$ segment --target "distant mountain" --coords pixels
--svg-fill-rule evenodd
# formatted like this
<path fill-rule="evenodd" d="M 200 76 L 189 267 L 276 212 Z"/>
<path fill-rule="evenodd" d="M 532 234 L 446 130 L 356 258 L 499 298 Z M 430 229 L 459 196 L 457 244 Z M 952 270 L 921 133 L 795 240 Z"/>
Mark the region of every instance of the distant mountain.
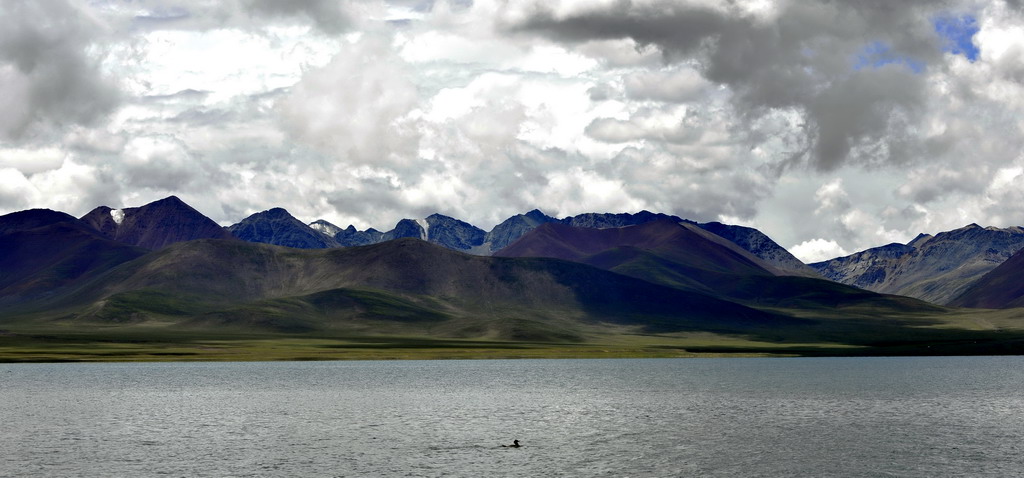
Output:
<path fill-rule="evenodd" d="M 950 302 L 950 305 L 959 307 L 982 308 L 1013 308 L 1024 307 L 1024 250 L 1021 250 L 973 283 L 959 296 Z"/>
<path fill-rule="evenodd" d="M 820 279 L 792 276 L 788 272 L 779 270 L 735 244 L 691 223 L 662 219 L 640 225 L 618 228 L 595 229 L 572 227 L 557 223 L 543 225 L 494 255 L 506 257 L 550 257 L 579 262 L 650 282 L 707 294 L 747 304 L 780 307 L 797 307 L 810 310 L 840 307 L 883 307 L 892 310 L 918 310 L 929 306 L 914 300 L 880 295 Z"/>
<path fill-rule="evenodd" d="M 203 238 L 229 239 L 234 237 L 216 223 L 174 196 L 169 197 L 140 207 L 121 209 L 114 209 L 104 206 L 98 207 L 81 218 L 86 223 L 105 237 L 125 244 L 134 245 L 150 249 L 158 249 L 174 243 Z"/>
<path fill-rule="evenodd" d="M 543 224 L 558 221 L 555 218 L 548 216 L 537 209 L 534 209 L 525 214 L 519 214 L 511 217 L 496 226 L 489 232 L 485 236 L 486 249 L 488 253 L 492 253 L 501 249 L 507 246 L 528 232 Z"/>
<path fill-rule="evenodd" d="M 374 244 L 378 243 L 384 240 L 384 233 L 372 228 L 370 228 L 365 231 L 358 231 L 351 225 L 344 230 L 335 235 L 335 240 L 339 242 L 342 246 L 356 246 Z"/>
<path fill-rule="evenodd" d="M 736 244 L 769 264 L 786 275 L 821 278 L 818 272 L 798 259 L 759 230 L 747 227 L 723 224 L 718 222 L 710 222 L 696 225 Z"/>
<path fill-rule="evenodd" d="M 627 226 L 643 224 L 654 221 L 667 219 L 677 222 L 682 222 L 680 218 L 659 213 L 654 213 L 644 210 L 634 214 L 628 213 L 586 213 L 561 219 L 560 222 L 569 226 L 587 228 L 618 228 Z"/>
<path fill-rule="evenodd" d="M 416 238 L 427 241 L 427 229 L 419 221 L 412 219 L 401 219 L 394 228 L 383 234 L 382 241 L 389 241 L 404 238 Z"/>
<path fill-rule="evenodd" d="M 983 276 L 994 269 L 1024 247 L 1024 229 L 1017 227 L 1002 229 L 971 224 L 962 228 L 933 235 L 922 234 L 907 244 L 890 244 L 832 260 L 811 264 L 823 277 L 842 283 L 873 291 L 913 297 L 939 304 L 948 304 Z"/>
<path fill-rule="evenodd" d="M 429 242 L 443 246 L 453 250 L 466 251 L 480 246 L 484 243 L 486 232 L 479 228 L 463 221 L 439 214 L 432 214 L 425 219 L 426 227 L 426 238 Z"/>
<path fill-rule="evenodd" d="M 366 245 L 403 238 L 416 238 L 446 247 L 453 250 L 478 253 L 477 249 L 484 243 L 485 231 L 463 221 L 439 214 L 434 214 L 424 219 L 401 219 L 392 230 L 382 233 L 372 228 L 365 231 L 359 231 L 351 225 L 346 229 L 341 229 L 324 220 L 316 221 L 309 225 L 324 233 L 331 233 L 335 241 L 343 246 Z"/>
<path fill-rule="evenodd" d="M 107 239 L 84 222 L 64 213 L 47 210 L 30 210 L 0 216 L 0 303 L 11 303 L 50 296 L 84 281 L 115 266 L 144 255 L 147 250 Z"/>
<path fill-rule="evenodd" d="M 347 228 L 343 229 L 327 221 L 321 219 L 310 223 L 309 226 L 315 230 L 332 238 L 341 246 L 347 247 L 374 244 L 384 240 L 384 233 L 372 228 L 365 231 L 358 231 L 353 225 L 349 225 Z"/>
<path fill-rule="evenodd" d="M 614 228 L 642 224 L 661 219 L 682 220 L 674 216 L 644 211 L 635 214 L 627 213 L 586 213 L 559 219 L 546 215 L 537 208 L 527 213 L 512 216 L 496 226 L 486 234 L 481 252 L 486 255 L 494 253 L 508 246 L 527 233 L 544 224 L 551 223 L 558 223 L 573 227 L 590 228 Z"/>
<path fill-rule="evenodd" d="M 545 224 L 524 236 L 509 246 L 494 254 L 498 257 L 548 257 L 574 261 L 580 261 L 614 248 L 629 247 L 657 253 L 678 263 L 690 265 L 696 268 L 747 275 L 773 275 L 767 265 L 734 245 L 726 245 L 709 238 L 704 232 L 688 224 L 669 219 L 662 219 L 640 225 L 597 229 L 586 227 L 576 227 L 560 223 Z"/>
<path fill-rule="evenodd" d="M 233 235 L 245 241 L 278 245 L 288 247 L 306 249 L 314 249 L 338 247 L 339 243 L 333 238 L 305 224 L 294 217 L 283 208 L 275 208 L 254 214 L 227 228 Z"/>
<path fill-rule="evenodd" d="M 309 225 L 315 229 L 334 238 L 342 246 L 366 245 L 399 238 L 410 237 L 418 238 L 456 250 L 478 255 L 490 255 L 508 246 L 527 233 L 544 224 L 557 223 L 575 227 L 598 229 L 613 228 L 642 224 L 662 220 L 683 222 L 679 217 L 645 211 L 634 213 L 588 213 L 557 219 L 535 209 L 526 213 L 513 216 L 498 224 L 491 231 L 486 232 L 468 223 L 446 216 L 435 214 L 424 219 L 402 219 L 392 230 L 382 233 L 373 229 L 361 232 L 351 225 L 344 230 L 324 220 L 318 220 Z M 753 228 L 728 225 L 715 222 L 703 224 L 687 221 L 726 239 L 769 264 L 774 272 L 790 275 L 821 278 L 817 272 L 797 259 L 767 236 Z"/>
<path fill-rule="evenodd" d="M 325 220 L 320 219 L 308 224 L 309 227 L 316 231 L 333 238 L 339 233 L 343 231 L 343 229 Z"/>

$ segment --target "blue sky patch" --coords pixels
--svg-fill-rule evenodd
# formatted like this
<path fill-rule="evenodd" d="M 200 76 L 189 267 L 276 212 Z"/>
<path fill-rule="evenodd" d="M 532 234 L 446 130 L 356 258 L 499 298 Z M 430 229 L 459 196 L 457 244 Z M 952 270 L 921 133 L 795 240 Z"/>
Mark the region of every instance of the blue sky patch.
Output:
<path fill-rule="evenodd" d="M 865 46 L 857 56 L 853 66 L 855 70 L 860 70 L 866 68 L 878 68 L 892 64 L 903 64 L 916 73 L 920 73 L 924 71 L 925 67 L 925 63 L 921 61 L 905 56 L 894 53 L 889 45 L 883 42 L 877 41 Z"/>
<path fill-rule="evenodd" d="M 935 17 L 932 22 L 935 30 L 943 40 L 943 51 L 962 55 L 972 62 L 976 60 L 979 54 L 977 46 L 972 42 L 972 38 L 979 30 L 976 18 L 968 14 L 959 16 L 947 15 Z"/>

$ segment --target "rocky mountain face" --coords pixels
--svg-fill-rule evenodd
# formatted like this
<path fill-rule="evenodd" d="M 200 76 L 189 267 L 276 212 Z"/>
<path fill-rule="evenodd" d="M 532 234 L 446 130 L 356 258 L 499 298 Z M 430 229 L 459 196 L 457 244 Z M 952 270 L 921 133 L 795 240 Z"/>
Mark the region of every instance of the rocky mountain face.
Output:
<path fill-rule="evenodd" d="M 458 251 L 476 253 L 485 240 L 485 231 L 463 221 L 439 214 L 434 214 L 424 219 L 401 219 L 391 231 L 381 232 L 371 228 L 361 232 L 351 225 L 344 230 L 324 220 L 313 221 L 309 226 L 325 234 L 330 234 L 338 244 L 345 247 L 373 244 L 403 238 L 416 238 Z"/>
<path fill-rule="evenodd" d="M 80 219 L 107 238 L 121 243 L 143 247 L 149 249 L 159 249 L 175 243 L 204 238 L 228 239 L 234 237 L 216 223 L 191 207 L 175 196 L 171 196 L 140 207 L 120 209 L 112 209 L 106 206 L 97 207 Z"/>
<path fill-rule="evenodd" d="M 483 244 L 485 239 L 486 232 L 479 228 L 463 221 L 439 214 L 433 214 L 425 219 L 427 226 L 425 233 L 427 241 L 458 251 L 468 251 Z"/>
<path fill-rule="evenodd" d="M 507 246 L 528 232 L 544 224 L 552 222 L 557 222 L 558 220 L 545 214 L 538 209 L 534 209 L 525 214 L 519 214 L 511 217 L 494 227 L 491 231 L 486 234 L 484 242 L 488 253 L 492 253 L 501 249 Z"/>
<path fill-rule="evenodd" d="M 814 269 L 802 262 L 759 230 L 747 227 L 723 224 L 718 222 L 695 224 L 701 228 L 728 240 L 744 249 L 786 275 L 821 278 L 820 274 Z"/>
<path fill-rule="evenodd" d="M 428 236 L 427 229 L 425 225 L 414 219 L 401 219 L 394 228 L 383 234 L 382 241 L 389 241 L 404 238 L 417 238 L 426 241 Z"/>
<path fill-rule="evenodd" d="M 365 231 L 358 231 L 353 225 L 349 225 L 347 228 L 343 229 L 323 219 L 310 223 L 309 227 L 323 234 L 333 238 L 341 247 L 347 247 L 374 244 L 384 241 L 384 233 L 372 228 L 370 228 Z"/>
<path fill-rule="evenodd" d="M 249 242 L 263 243 L 303 249 L 315 249 L 335 247 L 339 246 L 338 242 L 333 238 L 309 226 L 295 218 L 283 208 L 275 208 L 256 213 L 227 228 L 234 236 Z"/>
<path fill-rule="evenodd" d="M 850 255 L 809 265 L 824 277 L 842 283 L 878 292 L 909 296 L 940 304 L 948 304 L 968 289 L 973 283 L 1005 261 L 1024 247 L 1024 229 L 1017 227 L 1002 229 L 991 227 L 985 228 L 973 224 L 933 236 L 922 234 L 907 244 L 891 244 Z"/>
<path fill-rule="evenodd" d="M 558 222 L 574 227 L 591 228 L 601 229 L 606 228 L 616 228 L 634 225 L 644 224 L 658 220 L 668 219 L 677 222 L 683 221 L 680 218 L 659 213 L 654 213 L 644 210 L 635 214 L 627 213 L 586 213 L 574 216 L 564 218 Z"/>

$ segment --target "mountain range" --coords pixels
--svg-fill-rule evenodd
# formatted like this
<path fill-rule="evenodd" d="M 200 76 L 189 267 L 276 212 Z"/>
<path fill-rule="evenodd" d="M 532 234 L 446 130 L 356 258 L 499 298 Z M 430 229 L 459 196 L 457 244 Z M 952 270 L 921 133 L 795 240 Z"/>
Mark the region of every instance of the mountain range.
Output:
<path fill-rule="evenodd" d="M 811 264 L 824 278 L 878 292 L 909 296 L 939 304 L 950 304 L 975 283 L 1024 247 L 1024 229 L 1016 227 L 1002 229 L 971 224 L 962 228 L 933 235 L 922 234 L 905 245 L 896 243 L 870 249 L 848 256 Z"/>
<path fill-rule="evenodd" d="M 308 249 L 368 245 L 406 237 L 418 238 L 454 250 L 479 255 L 490 255 L 510 244 L 532 230 L 544 224 L 555 223 L 584 228 L 617 228 L 661 220 L 684 221 L 678 217 L 644 211 L 635 214 L 625 213 L 589 213 L 557 219 L 536 210 L 513 216 L 498 224 L 488 232 L 463 221 L 439 214 L 434 214 L 423 219 L 401 219 L 391 231 L 383 232 L 371 228 L 361 232 L 351 225 L 343 229 L 323 219 L 304 224 L 280 207 L 254 214 L 227 228 L 237 237 L 247 241 Z M 715 222 L 703 224 L 687 221 L 734 243 L 791 275 L 819 277 L 817 273 L 761 232 L 749 227 L 727 225 Z"/>
<path fill-rule="evenodd" d="M 981 344 L 1024 344 L 1024 325 L 1018 336 L 1013 314 L 972 312 L 970 325 L 964 325 L 965 309 L 942 307 L 915 298 L 873 291 L 822 278 L 817 271 L 836 276 L 839 266 L 804 265 L 757 229 L 713 223 L 701 224 L 662 214 L 585 214 L 556 220 L 536 210 L 507 219 L 488 232 L 439 213 L 420 220 L 403 219 L 391 231 L 340 229 L 323 220 L 305 224 L 280 207 L 256 214 L 224 229 L 174 196 L 141 207 L 118 210 L 100 206 L 79 219 L 57 211 L 31 210 L 0 216 L 0 329 L 48 325 L 68 330 L 134 327 L 139 330 L 229 331 L 233 333 L 406 335 L 542 342 L 583 342 L 612 330 L 634 334 L 716 334 L 775 344 L 834 344 L 866 350 L 921 350 L 925 343 L 939 350 L 973 350 Z M 1018 307 L 1024 303 L 1018 272 L 1024 252 L 1010 253 L 1021 231 L 972 226 L 862 253 L 860 262 L 882 270 L 891 284 L 940 284 L 954 307 Z M 987 264 L 1005 256 L 1011 259 L 980 272 Z"/>

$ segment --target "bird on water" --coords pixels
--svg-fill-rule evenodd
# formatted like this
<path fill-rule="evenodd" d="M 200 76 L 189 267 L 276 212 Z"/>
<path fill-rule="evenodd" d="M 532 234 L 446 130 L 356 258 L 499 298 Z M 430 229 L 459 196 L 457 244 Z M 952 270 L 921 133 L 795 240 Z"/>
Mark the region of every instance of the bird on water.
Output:
<path fill-rule="evenodd" d="M 517 448 L 522 446 L 521 444 L 520 446 L 519 440 L 514 440 L 512 445 L 500 445 L 503 447 L 510 447 Z"/>

